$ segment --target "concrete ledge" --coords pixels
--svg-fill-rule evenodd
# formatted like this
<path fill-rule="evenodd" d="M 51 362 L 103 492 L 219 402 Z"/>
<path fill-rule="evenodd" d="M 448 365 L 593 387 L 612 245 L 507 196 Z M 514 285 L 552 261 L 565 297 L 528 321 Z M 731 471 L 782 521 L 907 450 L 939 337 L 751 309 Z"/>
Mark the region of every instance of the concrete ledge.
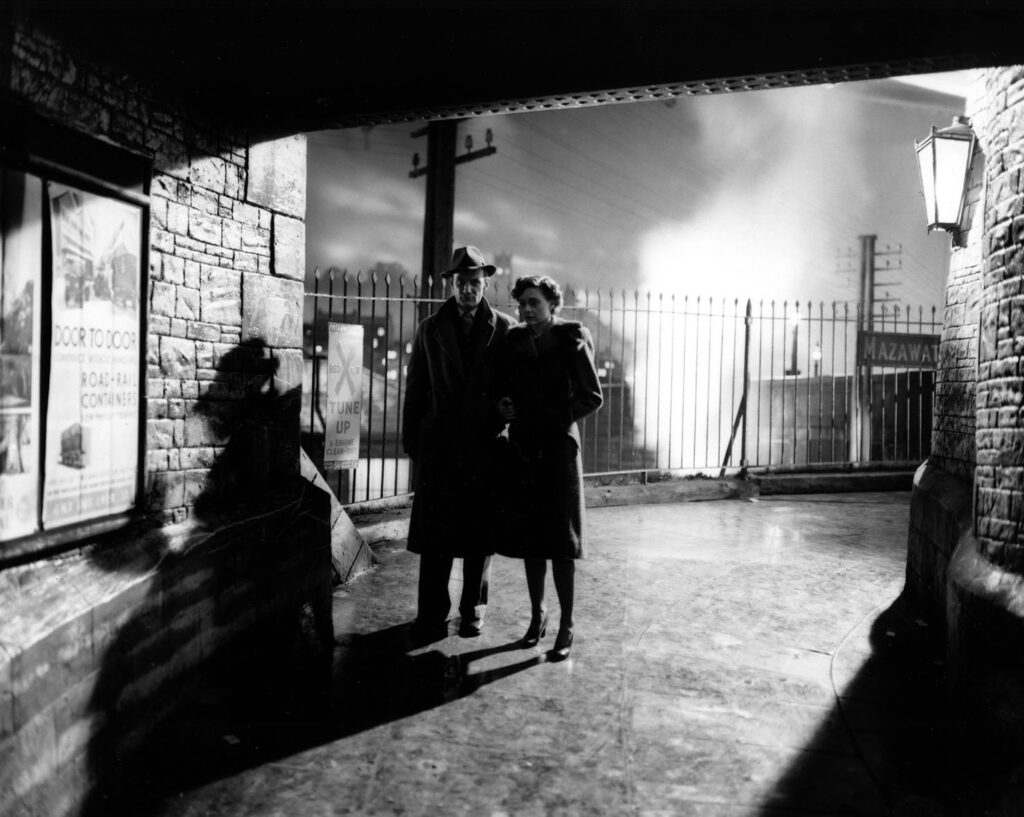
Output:
<path fill-rule="evenodd" d="M 748 480 L 756 485 L 760 494 L 764 496 L 786 494 L 817 493 L 831 493 L 893 491 L 910 491 L 913 485 L 914 471 L 875 471 L 821 472 L 774 474 L 751 474 Z"/>
<path fill-rule="evenodd" d="M 757 487 L 748 481 L 737 479 L 701 479 L 697 478 L 669 479 L 642 482 L 636 477 L 634 481 L 615 484 L 602 484 L 601 478 L 588 478 L 583 482 L 586 507 L 594 507 L 705 501 L 748 498 L 757 494 Z"/>
<path fill-rule="evenodd" d="M 392 509 L 361 513 L 353 516 L 352 521 L 366 545 L 372 549 L 382 544 L 398 543 L 407 539 L 410 517 L 411 505 Z"/>

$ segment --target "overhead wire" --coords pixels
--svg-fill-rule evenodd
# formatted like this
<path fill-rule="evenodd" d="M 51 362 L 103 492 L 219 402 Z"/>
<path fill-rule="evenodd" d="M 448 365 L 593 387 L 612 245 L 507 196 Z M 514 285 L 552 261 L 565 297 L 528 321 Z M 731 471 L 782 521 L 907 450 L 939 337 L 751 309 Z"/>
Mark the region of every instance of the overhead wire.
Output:
<path fill-rule="evenodd" d="M 638 174 L 626 173 L 589 153 L 581 146 L 569 144 L 549 133 L 532 128 L 532 131 L 547 139 L 569 153 L 600 168 L 609 174 L 623 179 L 633 187 L 645 190 L 654 198 L 671 209 L 666 209 L 662 206 L 654 206 L 622 192 L 621 188 L 616 188 L 583 174 L 577 174 L 619 195 L 623 195 L 661 215 L 678 221 L 683 216 L 674 207 L 679 201 L 666 199 L 664 194 L 641 181 Z M 531 151 L 520 146 L 520 149 L 534 156 L 540 156 L 535 151 Z M 584 128 L 593 135 L 598 133 L 591 128 Z"/>
<path fill-rule="evenodd" d="M 510 119 L 517 126 L 506 130 L 498 156 L 532 174 L 544 173 L 546 178 L 557 183 L 555 190 L 568 189 L 600 205 L 603 212 L 620 215 L 625 223 L 602 217 L 596 209 L 578 208 L 561 196 L 541 194 L 536 188 L 516 182 L 506 174 L 485 171 L 475 163 L 461 170 L 478 185 L 481 177 L 523 202 L 532 202 L 545 210 L 586 225 L 634 236 L 654 219 L 686 220 L 687 214 L 676 211 L 675 202 L 647 182 L 659 161 L 648 151 L 626 144 L 616 135 L 596 126 L 586 110 L 574 110 L 521 115 Z M 851 244 L 849 229 L 852 223 L 863 234 L 871 229 L 859 212 L 853 211 L 839 215 L 810 201 L 789 188 L 777 192 L 806 221 L 814 223 L 841 246 Z M 712 195 L 732 172 L 730 167 L 703 150 L 700 160 L 691 159 L 685 150 L 672 160 L 687 172 L 674 180 L 698 195 Z M 680 129 L 669 108 L 659 103 L 636 103 L 626 106 L 610 106 L 603 111 L 604 121 L 620 123 L 622 131 L 635 128 L 637 120 L 689 140 L 693 137 Z M 372 145 L 344 147 L 327 144 L 328 150 L 365 151 L 379 155 L 410 155 L 414 152 L 406 134 L 400 136 L 392 129 L 374 129 Z M 557 115 L 589 135 L 589 142 L 571 143 L 545 128 L 544 118 Z M 543 139 L 579 161 L 574 165 L 536 152 L 528 138 L 530 134 Z M 629 166 L 644 169 L 634 174 L 608 163 L 595 148 L 595 139 L 613 148 L 616 155 L 630 156 Z M 919 274 L 929 275 L 928 266 L 906 249 L 903 256 Z M 749 160 L 763 163 L 767 158 L 745 143 L 737 146 Z M 579 163 L 601 169 L 600 175 L 581 172 Z M 629 185 L 630 193 L 615 184 L 614 179 L 622 179 Z M 317 140 L 318 150 L 325 147 L 324 141 Z M 627 115 L 631 122 L 622 123 Z"/>
<path fill-rule="evenodd" d="M 472 177 L 478 175 L 483 176 L 491 180 L 491 184 L 517 197 L 522 201 L 532 201 L 550 212 L 569 217 L 593 227 L 615 230 L 627 235 L 635 235 L 635 231 L 622 224 L 595 216 L 592 211 L 566 206 L 564 202 L 539 193 L 528 186 L 516 183 L 479 168 L 467 168 L 466 174 L 469 179 L 477 183 L 482 183 Z M 513 187 L 521 193 L 509 189 Z"/>

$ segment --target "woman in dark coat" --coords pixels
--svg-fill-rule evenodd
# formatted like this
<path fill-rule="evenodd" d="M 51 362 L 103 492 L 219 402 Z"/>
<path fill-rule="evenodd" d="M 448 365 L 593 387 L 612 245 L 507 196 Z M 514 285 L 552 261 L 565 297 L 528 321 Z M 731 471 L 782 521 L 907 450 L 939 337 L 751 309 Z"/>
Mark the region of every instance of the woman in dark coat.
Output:
<path fill-rule="evenodd" d="M 563 300 L 558 283 L 546 276 L 519 277 L 512 290 L 523 323 L 509 330 L 498 372 L 499 412 L 509 424 L 509 439 L 516 476 L 510 496 L 505 497 L 517 522 L 507 531 L 514 540 L 499 553 L 524 558 L 532 619 L 523 641 L 528 647 L 536 644 L 546 633 L 547 613 L 544 598 L 547 560 L 551 560 L 553 577 L 562 615 L 554 649 L 555 658 L 568 658 L 572 643 L 575 560 L 583 555 L 585 519 L 579 430 L 577 421 L 596 411 L 602 405 L 602 393 L 594 363 L 594 350 L 590 332 L 578 322 L 562 320 L 555 315 Z"/>

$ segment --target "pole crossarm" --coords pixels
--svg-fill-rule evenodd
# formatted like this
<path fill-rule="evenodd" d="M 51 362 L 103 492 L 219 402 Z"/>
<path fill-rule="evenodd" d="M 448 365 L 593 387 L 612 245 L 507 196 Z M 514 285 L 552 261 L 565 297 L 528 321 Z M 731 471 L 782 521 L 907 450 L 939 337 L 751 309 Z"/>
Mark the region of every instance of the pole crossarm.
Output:
<path fill-rule="evenodd" d="M 460 164 L 489 156 L 497 152 L 497 148 L 493 146 L 483 148 L 456 156 L 454 160 L 455 164 Z M 429 172 L 429 166 L 427 165 L 409 171 L 409 178 L 415 178 L 425 175 Z"/>

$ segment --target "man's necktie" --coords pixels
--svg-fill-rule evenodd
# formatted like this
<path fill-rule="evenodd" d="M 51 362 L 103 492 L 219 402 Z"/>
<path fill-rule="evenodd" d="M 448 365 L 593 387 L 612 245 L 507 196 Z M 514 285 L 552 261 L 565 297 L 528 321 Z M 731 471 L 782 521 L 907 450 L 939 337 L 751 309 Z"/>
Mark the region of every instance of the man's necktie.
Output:
<path fill-rule="evenodd" d="M 474 321 L 473 314 L 469 310 L 462 312 L 461 319 L 461 331 L 463 339 L 468 338 L 472 330 Z"/>

